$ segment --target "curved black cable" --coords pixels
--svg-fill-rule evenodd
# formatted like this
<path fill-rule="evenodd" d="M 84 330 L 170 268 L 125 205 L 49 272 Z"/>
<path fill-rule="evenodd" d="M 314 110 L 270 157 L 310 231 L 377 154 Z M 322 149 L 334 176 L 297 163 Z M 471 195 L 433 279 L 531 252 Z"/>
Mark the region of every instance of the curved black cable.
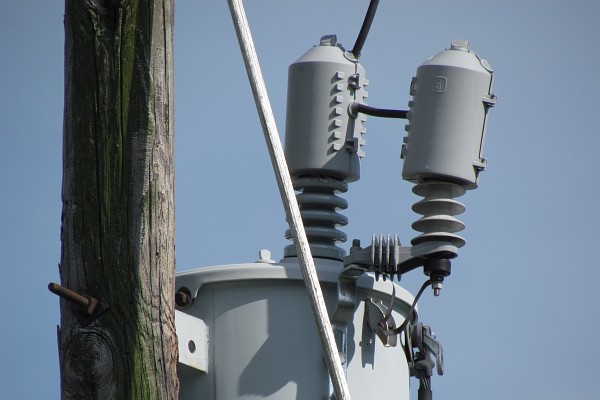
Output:
<path fill-rule="evenodd" d="M 395 329 L 390 330 L 387 326 L 387 322 L 383 320 L 379 322 L 379 326 L 383 334 L 387 336 L 391 336 L 396 335 L 404 331 L 406 327 L 411 320 L 411 318 L 417 303 L 420 297 L 426 288 L 432 284 L 432 281 L 429 279 L 425 281 L 416 295 L 412 304 L 406 316 L 404 322 L 400 326 Z"/>
<path fill-rule="evenodd" d="M 360 31 L 353 48 L 351 52 L 357 60 L 358 59 L 365 42 L 375 15 L 379 2 L 379 0 L 371 0 L 364 20 Z"/>
<path fill-rule="evenodd" d="M 408 110 L 381 109 L 377 108 L 368 106 L 357 102 L 353 102 L 351 106 L 351 111 L 353 114 L 362 113 L 364 114 L 378 117 L 389 118 L 408 119 Z"/>

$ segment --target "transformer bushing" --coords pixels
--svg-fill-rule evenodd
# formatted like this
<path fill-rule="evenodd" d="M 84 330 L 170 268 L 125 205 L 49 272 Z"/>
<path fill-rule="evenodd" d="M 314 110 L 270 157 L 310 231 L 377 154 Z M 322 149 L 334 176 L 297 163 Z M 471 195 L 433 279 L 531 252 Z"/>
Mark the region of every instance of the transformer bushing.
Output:
<path fill-rule="evenodd" d="M 413 206 L 414 211 L 424 216 L 413 224 L 413 229 L 423 233 L 411 241 L 413 245 L 429 241 L 445 241 L 462 248 L 466 241 L 455 233 L 464 229 L 464 224 L 453 216 L 463 213 L 466 207 L 454 199 L 463 195 L 467 189 L 477 188 L 479 172 L 485 168 L 486 162 L 482 155 L 488 109 L 495 104 L 496 97 L 491 93 L 493 81 L 493 70 L 487 61 L 480 58 L 470 50 L 467 41 L 455 40 L 448 49 L 429 59 L 417 69 L 416 77 L 411 82 L 410 93 L 413 97 L 409 104 L 407 135 L 404 139 L 401 156 L 404 160 L 402 179 L 417 183 L 412 192 L 425 198 Z"/>
<path fill-rule="evenodd" d="M 336 228 L 347 224 L 347 219 L 336 211 L 347 207 L 346 201 L 335 194 L 347 191 L 347 183 L 357 181 L 360 176 L 360 158 L 364 157 L 363 146 L 365 142 L 362 136 L 365 132 L 363 124 L 367 117 L 351 118 L 349 108 L 354 101 L 363 102 L 367 95 L 365 88 L 368 84 L 364 68 L 359 64 L 352 54 L 348 52 L 338 43 L 335 35 L 322 37 L 319 45 L 313 47 L 289 67 L 285 144 L 285 154 L 295 189 L 299 191 L 297 198 L 313 256 L 323 258 L 342 260 L 346 253 L 337 243 L 346 241 L 346 235 Z M 297 256 L 294 245 L 288 245 L 283 252 L 285 257 Z M 291 239 L 291 231 L 285 233 L 286 238 Z"/>

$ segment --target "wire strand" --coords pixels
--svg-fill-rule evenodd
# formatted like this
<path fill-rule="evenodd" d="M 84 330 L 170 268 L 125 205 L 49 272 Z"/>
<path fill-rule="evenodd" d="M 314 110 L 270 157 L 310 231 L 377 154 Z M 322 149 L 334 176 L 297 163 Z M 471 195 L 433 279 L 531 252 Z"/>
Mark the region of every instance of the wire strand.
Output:
<path fill-rule="evenodd" d="M 404 321 L 398 328 L 391 330 L 387 328 L 387 324 L 384 320 L 379 322 L 379 326 L 381 329 L 383 334 L 387 336 L 391 336 L 396 335 L 404 331 L 406 327 L 410 321 L 414 312 L 416 305 L 420 297 L 427 287 L 431 285 L 432 281 L 429 279 L 424 282 L 414 299 L 409 311 L 406 316 Z"/>
<path fill-rule="evenodd" d="M 408 119 L 408 110 L 382 109 L 368 106 L 362 103 L 354 102 L 351 106 L 351 111 L 353 115 L 359 113 L 359 112 L 367 115 L 385 118 Z"/>
<path fill-rule="evenodd" d="M 364 20 L 360 31 L 353 48 L 351 52 L 357 60 L 359 58 L 374 18 L 379 2 L 379 0 L 371 0 Z"/>

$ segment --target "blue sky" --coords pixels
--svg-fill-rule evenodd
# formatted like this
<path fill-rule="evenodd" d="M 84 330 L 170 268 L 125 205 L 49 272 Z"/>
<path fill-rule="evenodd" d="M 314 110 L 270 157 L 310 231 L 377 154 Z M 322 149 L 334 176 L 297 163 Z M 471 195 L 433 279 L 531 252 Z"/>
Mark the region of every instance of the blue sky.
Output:
<path fill-rule="evenodd" d="M 422 61 L 448 47 L 452 39 L 469 39 L 473 49 L 494 67 L 498 105 L 491 110 L 484 153 L 489 162 L 478 189 L 463 196 L 466 246 L 462 249 L 439 299 L 427 293 L 420 302 L 421 317 L 437 334 L 445 349 L 446 374 L 433 380 L 435 399 L 595 399 L 600 347 L 600 308 L 597 297 L 600 268 L 595 252 L 600 246 L 598 200 L 600 193 L 600 79 L 596 76 L 600 59 L 600 2 L 591 0 L 547 1 L 410 1 L 382 0 L 361 60 L 370 81 L 369 105 L 388 108 L 407 108 L 409 83 Z M 63 85 L 63 1 L 25 0 L 6 3 L 0 16 L 0 48 L 3 54 L 0 70 L 0 182 L 0 263 L 3 273 L 0 313 L 5 321 L 0 332 L 0 357 L 5 365 L 0 380 L 3 399 L 59 399 L 59 382 L 56 339 L 59 300 L 46 290 L 47 283 L 59 280 Z M 225 0 L 176 1 L 175 52 L 177 261 L 179 272 L 193 267 L 254 261 L 260 248 L 269 248 L 276 259 L 282 256 L 286 223 Z M 245 4 L 280 133 L 284 128 L 287 67 L 325 34 L 335 33 L 346 47 L 352 47 L 367 7 L 368 0 L 304 1 L 247 0 Z M 404 122 L 369 118 L 361 180 L 349 186 L 347 236 L 368 241 L 373 233 L 398 233 L 405 244 L 415 235 L 409 225 L 419 217 L 409 209 L 417 199 L 410 191 L 412 185 L 401 180 L 400 151 Z M 417 270 L 402 279 L 406 288 L 414 292 L 425 277 Z"/>

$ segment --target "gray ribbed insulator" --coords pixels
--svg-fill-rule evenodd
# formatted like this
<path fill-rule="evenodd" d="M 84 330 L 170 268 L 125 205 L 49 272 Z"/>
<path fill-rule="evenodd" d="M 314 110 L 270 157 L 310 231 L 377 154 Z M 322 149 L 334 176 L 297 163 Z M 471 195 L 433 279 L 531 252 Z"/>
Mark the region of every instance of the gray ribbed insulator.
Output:
<path fill-rule="evenodd" d="M 397 235 L 392 236 L 388 234 L 387 239 L 382 235 L 379 236 L 373 235 L 372 240 L 372 267 L 375 272 L 388 275 L 393 279 L 394 275 L 397 275 L 400 280 L 400 275 L 398 267 L 400 248 L 401 244 Z"/>
<path fill-rule="evenodd" d="M 464 205 L 453 199 L 463 195 L 466 190 L 463 186 L 453 183 L 447 182 L 433 181 L 420 183 L 413 187 L 413 193 L 425 198 L 414 204 L 412 208 L 416 213 L 423 215 L 423 217 L 412 224 L 412 229 L 423 233 L 419 236 L 414 238 L 411 242 L 414 245 L 430 241 L 438 241 L 447 242 L 459 248 L 465 245 L 465 240 L 454 233 L 461 231 L 465 228 L 464 223 L 453 217 L 466 211 Z"/>
<path fill-rule="evenodd" d="M 293 179 L 294 188 L 300 192 L 296 196 L 306 233 L 313 257 L 341 260 L 346 256 L 345 250 L 337 246 L 337 243 L 346 241 L 347 237 L 345 233 L 337 229 L 338 226 L 346 226 L 348 221 L 346 217 L 338 213 L 336 209 L 347 209 L 347 201 L 335 194 L 337 192 L 346 192 L 348 187 L 347 182 L 321 177 L 304 177 Z M 284 257 L 294 257 L 298 255 L 294 244 L 284 247 Z M 289 228 L 285 233 L 286 239 L 293 240 Z"/>

